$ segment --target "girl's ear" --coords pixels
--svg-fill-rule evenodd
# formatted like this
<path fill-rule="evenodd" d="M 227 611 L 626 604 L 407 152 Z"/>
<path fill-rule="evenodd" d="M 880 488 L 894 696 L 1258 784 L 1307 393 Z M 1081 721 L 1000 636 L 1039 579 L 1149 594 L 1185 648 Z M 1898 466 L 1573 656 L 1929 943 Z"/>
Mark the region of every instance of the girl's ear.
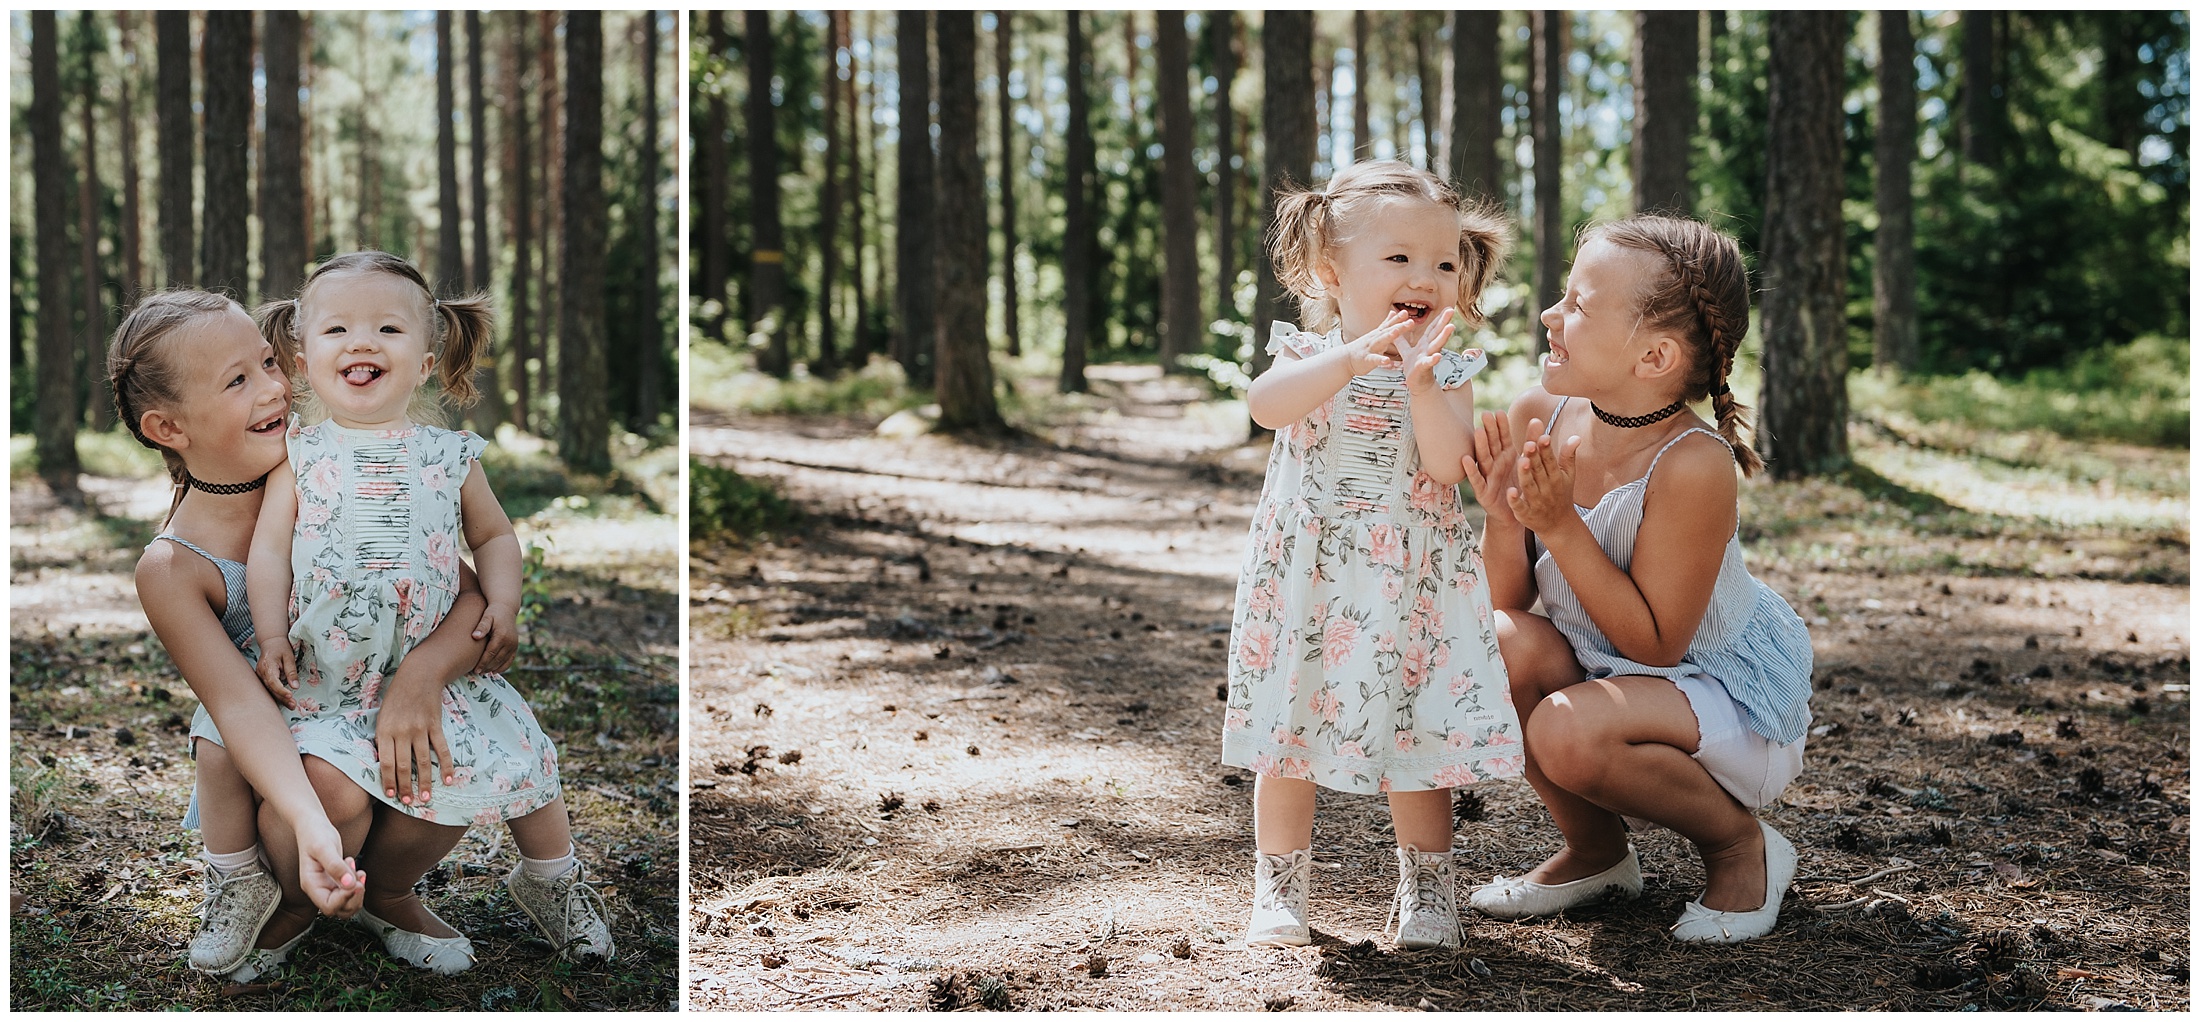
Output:
<path fill-rule="evenodd" d="M 1648 380 L 1661 380 L 1676 373 L 1685 371 L 1683 346 L 1679 339 L 1663 332 L 1651 334 L 1636 366 L 1635 374 L 1638 378 Z"/>
<path fill-rule="evenodd" d="M 294 353 L 293 358 L 296 368 L 296 376 L 303 377 L 306 373 L 306 359 L 302 351 Z"/>
<path fill-rule="evenodd" d="M 140 430 L 144 436 L 162 447 L 179 452 L 188 447 L 189 440 L 180 423 L 165 412 L 156 409 L 143 412 L 140 423 Z"/>
<path fill-rule="evenodd" d="M 434 375 L 434 370 L 437 363 L 437 355 L 433 352 L 429 352 L 424 355 L 423 365 L 421 370 L 424 378 L 431 377 Z"/>
<path fill-rule="evenodd" d="M 1314 267 L 1314 274 L 1317 280 L 1326 289 L 1334 289 L 1339 286 L 1340 280 L 1338 273 L 1329 259 L 1325 256 L 1316 260 Z"/>

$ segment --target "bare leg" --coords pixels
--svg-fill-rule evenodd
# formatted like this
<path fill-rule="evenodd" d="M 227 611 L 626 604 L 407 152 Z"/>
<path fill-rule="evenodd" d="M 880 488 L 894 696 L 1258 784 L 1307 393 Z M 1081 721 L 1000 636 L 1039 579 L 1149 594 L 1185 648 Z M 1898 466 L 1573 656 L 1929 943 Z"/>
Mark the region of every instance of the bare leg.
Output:
<path fill-rule="evenodd" d="M 560 859 L 574 849 L 566 805 L 561 796 L 539 809 L 520 817 L 511 819 L 508 823 L 514 842 L 522 856 L 533 859 Z"/>
<path fill-rule="evenodd" d="M 201 839 L 206 851 L 213 854 L 243 853 L 259 841 L 256 795 L 223 747 L 209 739 L 194 739 L 196 799 L 199 807 Z"/>
<path fill-rule="evenodd" d="M 1309 780 L 1261 776 L 1256 776 L 1254 797 L 1256 849 L 1265 854 L 1280 855 L 1310 847 L 1315 801 L 1315 784 Z"/>
<path fill-rule="evenodd" d="M 318 911 L 300 887 L 296 834 L 289 824 L 263 802 L 258 812 L 259 830 L 275 874 L 282 885 L 282 902 L 264 927 L 256 946 L 263 948 L 280 947 L 310 925 Z M 305 770 L 332 825 L 338 830 L 346 856 L 355 856 L 366 839 L 373 820 L 373 799 L 344 773 L 316 756 L 301 756 Z"/>
<path fill-rule="evenodd" d="M 1644 818 L 1671 828 L 1693 842 L 1704 857 L 1707 875 L 1704 906 L 1719 911 L 1747 911 L 1764 904 L 1764 840 L 1754 818 L 1690 755 L 1697 747 L 1698 723 L 1686 696 L 1666 678 L 1622 675 L 1574 686 L 1548 698 L 1529 727 L 1528 746 L 1539 749 L 1548 781 L 1607 812 Z"/>
<path fill-rule="evenodd" d="M 467 828 L 424 822 L 377 801 L 373 808 L 373 826 L 358 856 L 359 868 L 367 874 L 364 910 L 398 928 L 435 937 L 457 936 L 457 932 L 428 912 L 413 889 L 422 876 L 453 849 L 464 835 Z"/>
<path fill-rule="evenodd" d="M 1448 852 L 1452 849 L 1454 831 L 1451 810 L 1451 788 L 1389 793 L 1388 797 L 1397 844 L 1402 848 L 1411 846 L 1421 852 Z"/>
<path fill-rule="evenodd" d="M 1525 876 L 1531 882 L 1553 885 L 1590 877 L 1618 863 L 1626 854 L 1626 833 L 1619 816 L 1551 781 L 1545 773 L 1531 721 L 1545 698 L 1583 682 L 1584 674 L 1568 641 L 1546 617 L 1530 613 L 1498 612 L 1497 628 L 1500 650 L 1510 679 L 1512 696 L 1526 739 L 1524 775 L 1545 805 L 1566 842 L 1563 848 Z"/>

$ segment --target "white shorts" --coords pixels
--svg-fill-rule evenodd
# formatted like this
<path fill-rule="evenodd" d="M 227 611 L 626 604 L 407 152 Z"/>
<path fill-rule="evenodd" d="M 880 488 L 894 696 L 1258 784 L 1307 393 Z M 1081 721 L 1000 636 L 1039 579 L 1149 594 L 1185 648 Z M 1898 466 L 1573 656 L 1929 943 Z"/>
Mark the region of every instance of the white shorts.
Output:
<path fill-rule="evenodd" d="M 1699 673 L 1672 680 L 1688 699 L 1698 721 L 1699 733 L 1698 750 L 1692 755 L 1720 785 L 1747 809 L 1755 809 L 1773 802 L 1801 772 L 1806 736 L 1783 745 L 1776 744 L 1749 728 L 1742 708 L 1718 681 Z"/>

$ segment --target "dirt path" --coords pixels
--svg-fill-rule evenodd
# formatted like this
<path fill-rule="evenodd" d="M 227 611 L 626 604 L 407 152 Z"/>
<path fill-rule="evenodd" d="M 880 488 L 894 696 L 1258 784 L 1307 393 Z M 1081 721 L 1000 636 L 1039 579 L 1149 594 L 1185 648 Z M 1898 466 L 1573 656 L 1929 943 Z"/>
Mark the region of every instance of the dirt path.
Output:
<path fill-rule="evenodd" d="M 1809 771 L 1767 815 L 1805 849 L 1801 873 L 1775 936 L 1737 949 L 1678 948 L 1663 935 L 1701 873 L 1671 833 L 1641 839 L 1650 886 L 1642 900 L 1525 926 L 1471 917 L 1461 952 L 1399 952 L 1383 933 L 1394 867 L 1380 801 L 1323 794 L 1316 827 L 1315 947 L 1250 953 L 1237 940 L 1250 897 L 1250 775 L 1219 766 L 1220 683 L 1232 592 L 1262 455 L 1168 384 L 1127 372 L 1105 382 L 1099 404 L 1045 443 L 971 446 L 933 437 L 893 441 L 845 420 L 702 419 L 692 435 L 694 453 L 777 483 L 810 514 L 797 534 L 752 548 L 697 548 L 692 584 L 691 1004 L 708 1008 L 1547 1009 L 2098 1007 L 2184 1008 L 2187 1004 L 2187 588 L 2116 581 L 1878 573 L 1839 550 L 1759 572 L 1816 620 L 1819 686 Z M 1463 884 L 1526 869 L 1558 841 L 1524 783 L 1478 789 L 1460 802 Z"/>
<path fill-rule="evenodd" d="M 323 921 L 275 982 L 238 987 L 189 971 L 184 959 L 202 889 L 198 840 L 179 827 L 195 775 L 183 736 L 197 703 L 148 628 L 131 580 L 134 563 L 167 509 L 168 489 L 156 481 L 86 478 L 102 516 L 59 507 L 35 480 L 13 486 L 10 511 L 11 885 L 19 904 L 11 919 L 10 1005 L 17 1010 L 186 1008 L 236 1010 L 583 1008 L 670 1010 L 678 1001 L 677 525 L 663 515 L 542 512 L 515 522 L 522 541 L 548 542 L 550 570 L 537 578 L 542 616 L 527 629 L 512 679 L 559 748 L 561 779 L 582 854 L 609 905 L 618 958 L 610 964 L 578 966 L 556 959 L 500 885 L 517 856 L 504 827 L 475 827 L 421 885 L 430 907 L 476 942 L 477 965 L 458 977 L 438 977 L 395 963 L 362 928 Z"/>

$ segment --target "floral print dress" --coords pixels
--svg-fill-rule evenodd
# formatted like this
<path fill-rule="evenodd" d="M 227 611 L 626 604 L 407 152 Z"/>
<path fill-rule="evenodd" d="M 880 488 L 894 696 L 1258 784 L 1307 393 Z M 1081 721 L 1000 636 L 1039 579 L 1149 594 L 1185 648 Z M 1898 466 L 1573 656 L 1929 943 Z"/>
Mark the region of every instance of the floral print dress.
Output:
<path fill-rule="evenodd" d="M 458 592 L 461 543 L 460 489 L 487 442 L 471 433 L 424 426 L 378 431 L 347 429 L 329 421 L 302 427 L 294 422 L 289 433 L 290 462 L 296 476 L 297 516 L 292 543 L 291 632 L 300 674 L 295 710 L 285 710 L 300 751 L 338 767 L 389 806 L 425 821 L 451 825 L 494 822 L 528 814 L 560 796 L 556 751 L 519 694 L 500 674 L 464 676 L 444 687 L 442 728 L 455 765 L 455 784 L 434 783 L 429 803 L 412 807 L 383 796 L 375 739 L 380 689 L 405 654 L 442 622 Z M 205 736 L 220 741 L 207 718 Z"/>
<path fill-rule="evenodd" d="M 1430 790 L 1520 774 L 1523 762 L 1520 729 L 1496 641 L 1481 557 L 1456 487 L 1437 484 L 1420 468 L 1402 370 L 1385 368 L 1355 378 L 1325 404 L 1276 434 L 1232 616 L 1223 762 L 1269 776 L 1307 779 L 1328 788 L 1357 793 Z M 1276 322 L 1268 351 L 1306 358 L 1342 343 L 1340 330 L 1321 337 Z M 1480 355 L 1446 351 L 1436 377 L 1446 391 L 1463 385 L 1486 363 Z"/>

